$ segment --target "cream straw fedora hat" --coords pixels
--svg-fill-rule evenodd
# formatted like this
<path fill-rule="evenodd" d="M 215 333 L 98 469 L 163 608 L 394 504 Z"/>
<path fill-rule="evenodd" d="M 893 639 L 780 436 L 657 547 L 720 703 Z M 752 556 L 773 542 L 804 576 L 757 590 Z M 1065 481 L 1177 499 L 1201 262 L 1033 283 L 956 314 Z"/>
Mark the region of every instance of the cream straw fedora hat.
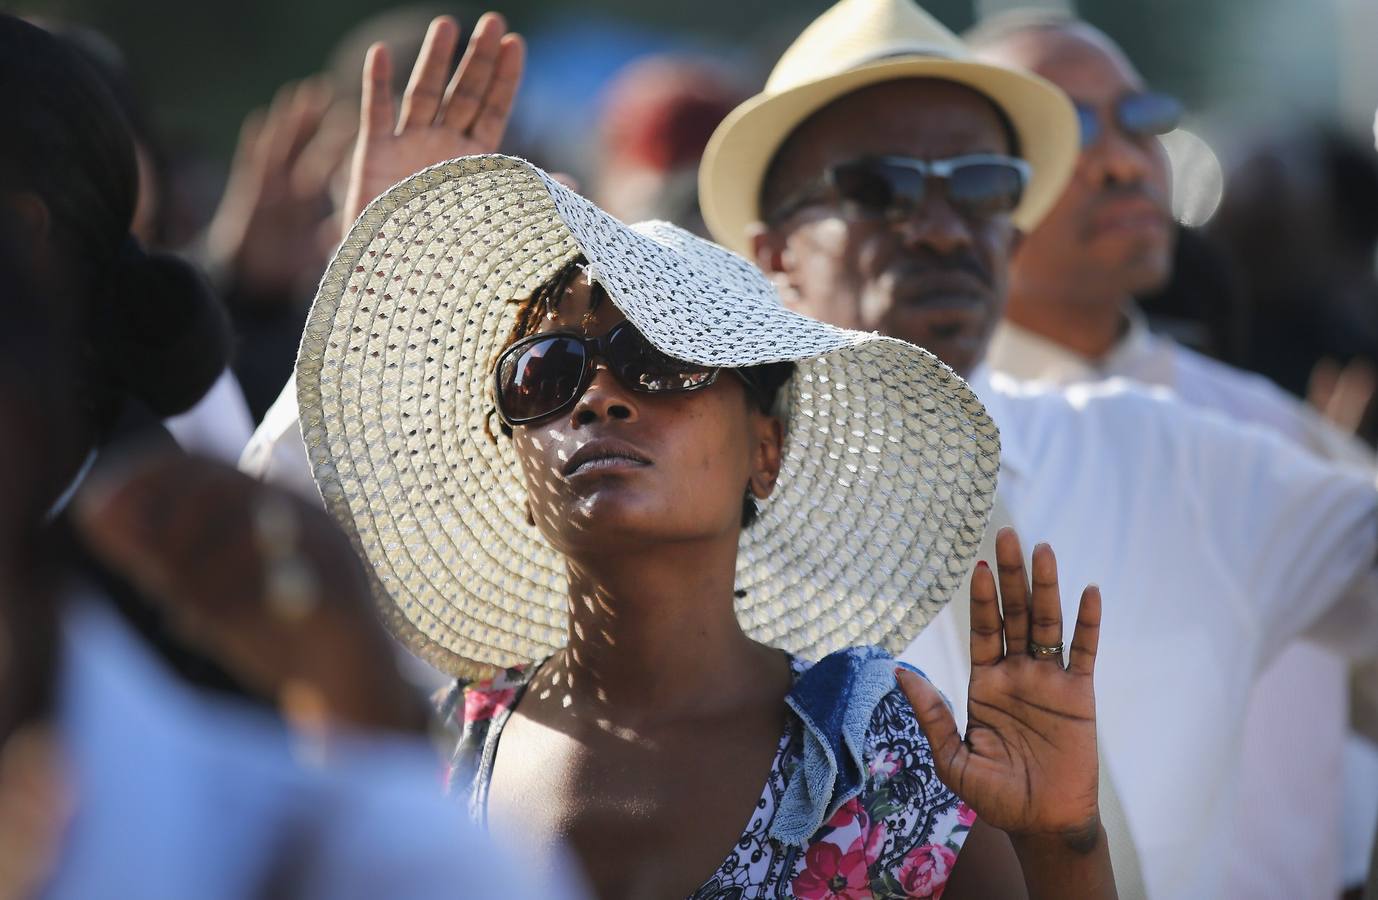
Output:
<path fill-rule="evenodd" d="M 704 219 L 716 240 L 748 256 L 747 227 L 760 220 L 759 195 L 769 165 L 788 136 L 810 116 L 839 97 L 875 83 L 910 78 L 938 78 L 966 85 L 988 97 L 1007 114 L 1020 142 L 1020 154 L 1033 168 L 1033 176 L 1011 221 L 1027 233 L 1056 203 L 1079 155 L 1079 125 L 1072 102 L 1053 84 L 1031 73 L 975 61 L 965 43 L 910 0 L 842 0 L 809 25 L 780 58 L 762 92 L 742 103 L 721 123 L 711 139 L 700 166 L 700 203 Z"/>
<path fill-rule="evenodd" d="M 794 359 L 798 369 L 781 391 L 787 435 L 778 489 L 742 537 L 738 563 L 739 618 L 752 637 L 808 657 L 855 644 L 876 643 L 898 652 L 962 583 L 984 531 L 998 475 L 998 430 L 964 382 L 926 351 L 900 341 L 839 329 L 785 310 L 766 277 L 744 259 L 664 222 L 627 227 L 523 160 L 485 155 L 432 166 L 396 186 L 369 206 L 344 241 L 320 283 L 295 369 L 303 435 L 323 498 L 366 561 L 386 622 L 422 658 L 465 677 L 544 657 L 565 643 L 568 599 L 565 561 L 527 521 L 523 478 L 510 440 L 497 433 L 491 372 L 515 325 L 516 305 L 579 253 L 625 317 L 662 352 L 697 364 L 730 368 Z"/>

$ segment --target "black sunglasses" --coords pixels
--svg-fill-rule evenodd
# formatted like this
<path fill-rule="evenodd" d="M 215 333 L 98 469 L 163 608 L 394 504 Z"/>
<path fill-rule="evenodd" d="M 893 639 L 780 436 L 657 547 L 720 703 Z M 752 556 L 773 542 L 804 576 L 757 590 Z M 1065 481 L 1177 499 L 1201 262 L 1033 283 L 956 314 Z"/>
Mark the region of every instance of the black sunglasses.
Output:
<path fill-rule="evenodd" d="M 1113 125 L 1129 137 L 1139 139 L 1167 134 L 1178 126 L 1184 113 L 1184 108 L 1180 101 L 1170 95 L 1151 92 L 1125 94 L 1115 102 L 1112 108 Z M 1103 121 L 1097 108 L 1087 104 L 1077 103 L 1076 108 L 1081 130 L 1081 146 L 1086 149 L 1099 141 L 1104 133 Z"/>
<path fill-rule="evenodd" d="M 699 390 L 714 383 L 721 369 L 684 362 L 664 354 L 648 342 L 630 322 L 623 321 L 598 338 L 567 332 L 549 332 L 532 335 L 515 342 L 499 356 L 494 372 L 494 393 L 498 415 L 509 426 L 530 424 L 571 409 L 593 381 L 596 359 L 603 359 L 611 372 L 625 388 L 641 393 L 681 393 Z M 749 377 L 740 369 L 732 369 L 753 392 L 757 389 Z"/>
<path fill-rule="evenodd" d="M 930 161 L 898 156 L 868 157 L 833 166 L 787 199 L 770 218 L 776 224 L 805 207 L 838 200 L 866 216 L 896 220 L 909 216 L 923 202 L 931 181 L 942 182 L 948 202 L 961 214 L 978 219 L 1011 212 L 1018 206 L 1031 175 L 1031 167 L 1024 160 L 997 154 L 979 154 Z"/>

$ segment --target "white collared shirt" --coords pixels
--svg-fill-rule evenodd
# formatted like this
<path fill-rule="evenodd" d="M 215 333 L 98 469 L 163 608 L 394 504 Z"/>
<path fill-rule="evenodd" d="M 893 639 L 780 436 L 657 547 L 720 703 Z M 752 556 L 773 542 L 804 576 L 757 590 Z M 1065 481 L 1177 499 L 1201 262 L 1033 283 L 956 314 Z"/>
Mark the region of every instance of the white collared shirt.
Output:
<path fill-rule="evenodd" d="M 1164 392 L 1148 393 L 1121 381 L 1057 391 L 1041 390 L 981 371 L 970 380 L 1002 433 L 1001 498 L 1027 546 L 1046 540 L 1057 550 L 1069 641 L 1081 585 L 1099 583 L 1105 600 L 1097 676 L 1099 733 L 1141 863 L 1149 895 L 1156 898 L 1222 897 L 1248 701 L 1253 682 L 1278 649 L 1322 620 L 1359 648 L 1378 642 L 1378 606 L 1371 591 L 1358 595 L 1352 588 L 1371 576 L 1378 549 L 1378 490 L 1357 470 L 1328 466 L 1271 434 L 1178 403 Z M 944 611 L 903 655 L 924 670 L 964 714 L 969 674 L 967 642 Z"/>
<path fill-rule="evenodd" d="M 1056 343 L 1006 320 L 996 327 L 985 362 L 988 369 L 1021 381 L 1042 382 L 1060 386 L 1095 383 L 1111 378 L 1124 378 L 1141 384 L 1167 388 L 1187 404 L 1217 411 L 1228 417 L 1266 427 L 1329 460 L 1370 467 L 1378 463 L 1372 451 L 1354 437 L 1341 432 L 1311 408 L 1263 376 L 1231 367 L 1187 348 L 1150 330 L 1141 312 L 1132 308 L 1128 315 L 1128 330 L 1116 347 L 1102 360 L 1091 361 Z"/>
<path fill-rule="evenodd" d="M 1362 848 L 1342 855 L 1342 830 L 1348 821 L 1378 822 L 1378 786 L 1373 777 L 1374 761 L 1361 765 L 1365 747 L 1348 736 L 1348 666 L 1343 659 L 1303 640 L 1284 649 L 1258 680 L 1251 697 L 1226 895 L 1266 899 L 1303 897 L 1324 886 L 1332 897 L 1348 886 L 1341 870 L 1363 871 L 1368 861 L 1368 843 L 1353 842 Z M 1000 323 L 986 362 L 992 370 L 1018 379 L 1059 385 L 1086 384 L 1117 377 L 1171 390 L 1187 404 L 1217 411 L 1232 419 L 1257 424 L 1329 460 L 1371 468 L 1376 464 L 1370 448 L 1326 422 L 1316 411 L 1262 376 L 1222 364 L 1152 332 L 1140 310 L 1130 307 L 1126 335 L 1103 360 L 1091 361 L 1012 322 Z M 1345 741 L 1356 742 L 1346 766 Z"/>

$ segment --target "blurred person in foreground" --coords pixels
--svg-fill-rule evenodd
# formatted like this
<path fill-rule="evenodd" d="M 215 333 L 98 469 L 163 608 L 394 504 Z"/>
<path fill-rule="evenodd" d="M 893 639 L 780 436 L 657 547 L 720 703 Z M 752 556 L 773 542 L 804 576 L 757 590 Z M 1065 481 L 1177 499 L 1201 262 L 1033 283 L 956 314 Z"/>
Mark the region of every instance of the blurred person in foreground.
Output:
<path fill-rule="evenodd" d="M 600 148 L 591 196 L 599 205 L 618 218 L 628 222 L 655 219 L 670 221 L 699 235 L 706 234 L 699 212 L 697 189 L 697 166 L 710 135 L 730 110 L 745 96 L 733 85 L 721 67 L 706 60 L 668 55 L 649 56 L 633 61 L 614 76 L 602 96 L 599 126 Z"/>
<path fill-rule="evenodd" d="M 197 369 L 177 368 L 178 330 L 198 298 L 195 281 L 174 259 L 144 256 L 128 245 L 137 186 L 132 141 L 110 95 L 86 63 L 50 34 L 15 18 L 0 15 L 0 88 L 23 127 L 0 139 L 0 316 L 0 412 L 5 503 L 0 521 L 0 895 L 56 897 L 452 897 L 461 880 L 481 896 L 546 894 L 513 866 L 487 873 L 496 853 L 435 795 L 435 756 L 421 736 L 426 717 L 391 668 L 391 649 L 370 611 L 367 583 L 347 542 L 321 512 L 218 464 L 182 456 L 167 442 L 144 458 L 128 444 L 118 460 L 106 449 L 120 419 L 140 399 L 169 404 L 195 392 Z M 71 558 L 73 537 L 166 610 L 201 647 L 281 706 L 282 719 L 233 699 L 197 692 L 169 671 L 113 611 L 88 566 Z M 136 341 L 146 366 L 164 363 L 162 394 L 118 362 Z M 207 379 L 219 371 L 211 358 L 201 371 Z M 128 322 L 108 310 L 117 299 Z"/>
<path fill-rule="evenodd" d="M 326 603 L 367 610 L 367 589 L 351 550 L 322 513 L 211 462 L 182 457 L 155 458 L 94 476 L 77 501 L 81 532 L 113 565 L 150 587 L 235 668 L 278 684 L 292 732 L 265 712 L 195 693 L 165 669 L 92 593 L 92 586 L 67 572 L 41 524 L 52 501 L 53 468 L 81 416 L 70 387 L 74 366 L 46 313 L 43 289 L 14 258 L 32 247 L 33 234 L 9 226 L 11 194 L 0 205 L 0 315 L 0 430 L 28 438 L 5 445 L 0 473 L 6 502 L 0 512 L 0 896 L 6 900 L 116 896 L 124 898 L 446 898 L 458 896 L 574 896 L 574 888 L 533 880 L 476 833 L 435 792 L 436 755 L 424 739 L 370 717 L 367 700 L 380 669 L 352 685 L 339 674 L 369 666 L 331 624 Z M 294 547 L 270 544 L 317 578 L 322 610 L 275 611 L 264 531 L 267 511 L 295 533 Z"/>
<path fill-rule="evenodd" d="M 166 158 L 123 54 L 104 35 L 87 28 L 57 21 L 41 20 L 37 23 L 56 35 L 93 69 L 116 102 L 134 138 L 134 153 L 138 174 L 138 188 L 130 234 L 142 247 L 161 251 L 170 249 L 163 241 L 164 207 L 168 200 L 167 185 L 159 170 Z M 237 461 L 254 427 L 246 401 L 233 373 L 227 364 L 215 381 L 189 409 L 164 418 L 163 425 L 184 449 L 228 462 Z"/>
<path fill-rule="evenodd" d="M 1157 137 L 1175 128 L 1182 108 L 1173 98 L 1151 91 L 1117 44 L 1093 26 L 1064 14 L 1014 12 L 986 21 L 968 39 L 980 58 L 1034 72 L 1062 88 L 1077 105 L 1083 145 L 1074 175 L 1054 208 L 1023 241 L 1012 261 L 1008 304 L 986 355 L 989 367 L 1015 378 L 1068 385 L 1121 377 L 1170 390 L 1184 402 L 1267 428 L 1321 457 L 1374 470 L 1372 451 L 1356 438 L 1337 429 L 1309 405 L 1256 374 L 1226 366 L 1151 332 L 1133 298 L 1168 281 L 1173 257 L 1168 155 Z M 1342 823 L 1378 819 L 1378 782 L 1342 778 L 1348 711 L 1348 664 L 1344 658 L 1302 640 L 1281 649 L 1254 686 L 1247 724 L 1225 895 L 1290 898 L 1317 892 L 1335 897 L 1353 876 L 1341 877 Z M 1355 815 L 1341 814 L 1345 802 L 1357 806 Z"/>
<path fill-rule="evenodd" d="M 1012 252 L 1057 203 L 1077 162 L 1081 142 L 1075 109 L 1063 93 L 1040 77 L 977 61 L 957 38 L 905 0 L 845 0 L 813 23 L 781 58 L 763 92 L 733 111 L 710 143 L 700 173 L 705 219 L 717 239 L 750 255 L 775 278 L 788 306 L 837 324 L 887 333 L 927 347 L 969 380 L 1002 431 L 1002 467 L 993 523 L 1013 522 L 1022 532 L 1057 545 L 1065 582 L 1095 581 L 1108 597 L 1098 682 L 1102 812 L 1121 896 L 1219 897 L 1228 860 L 1244 712 L 1253 681 L 1277 649 L 1308 629 L 1331 626 L 1325 637 L 1364 650 L 1378 641 L 1378 600 L 1371 582 L 1378 549 L 1378 495 L 1368 475 L 1324 463 L 1270 434 L 1233 424 L 1169 398 L 1119 386 L 1037 391 L 990 372 L 982 365 L 988 341 L 1002 315 Z M 905 653 L 953 699 L 959 719 L 968 709 L 961 673 L 969 657 L 958 605 L 945 609 Z"/>
<path fill-rule="evenodd" d="M 12 215 L 58 334 L 75 359 L 70 385 L 77 415 L 71 423 L 72 439 L 55 448 L 51 508 L 55 525 L 69 540 L 71 554 L 125 618 L 182 674 L 200 685 L 246 694 L 232 676 L 187 646 L 163 614 L 141 601 L 138 591 L 94 560 L 70 535 L 69 499 L 98 460 L 125 441 L 153 442 L 170 449 L 177 444 L 163 423 L 195 406 L 223 375 L 232 343 L 224 312 L 195 269 L 171 254 L 146 251 L 130 231 L 141 196 L 136 145 L 118 105 L 101 76 L 70 44 L 16 18 L 4 18 L 7 50 L 0 58 L 0 89 L 13 126 L 0 142 L 0 185 L 12 199 Z"/>

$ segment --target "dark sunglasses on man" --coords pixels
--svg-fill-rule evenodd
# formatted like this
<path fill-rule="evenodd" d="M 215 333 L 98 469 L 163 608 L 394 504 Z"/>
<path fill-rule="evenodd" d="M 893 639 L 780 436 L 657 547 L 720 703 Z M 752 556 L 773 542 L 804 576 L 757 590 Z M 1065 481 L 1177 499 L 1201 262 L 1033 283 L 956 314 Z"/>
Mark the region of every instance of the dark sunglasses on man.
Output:
<path fill-rule="evenodd" d="M 836 202 L 865 217 L 898 220 L 911 216 L 934 186 L 940 186 L 949 204 L 959 213 L 977 220 L 1011 212 L 1018 206 L 1031 175 L 1031 167 L 1023 160 L 998 154 L 977 154 L 930 161 L 900 156 L 867 157 L 833 166 L 788 197 L 770 217 L 775 224 L 807 207 Z"/>
<path fill-rule="evenodd" d="M 1168 134 L 1178 126 L 1184 113 L 1184 108 L 1180 101 L 1170 95 L 1153 92 L 1142 92 L 1123 95 L 1111 106 L 1112 126 L 1131 139 L 1141 139 Z M 1081 130 L 1081 147 L 1089 148 L 1103 137 L 1105 123 L 1097 107 L 1077 102 L 1076 108 Z"/>
<path fill-rule="evenodd" d="M 648 394 L 681 393 L 703 389 L 714 383 L 721 369 L 680 361 L 659 351 L 628 322 L 623 321 L 598 338 L 563 331 L 534 334 L 515 342 L 499 356 L 494 372 L 494 393 L 498 415 L 507 426 L 532 424 L 571 409 L 593 381 L 596 359 L 602 359 L 618 382 L 631 391 Z M 750 390 L 757 393 L 758 387 L 743 369 L 732 369 Z"/>

